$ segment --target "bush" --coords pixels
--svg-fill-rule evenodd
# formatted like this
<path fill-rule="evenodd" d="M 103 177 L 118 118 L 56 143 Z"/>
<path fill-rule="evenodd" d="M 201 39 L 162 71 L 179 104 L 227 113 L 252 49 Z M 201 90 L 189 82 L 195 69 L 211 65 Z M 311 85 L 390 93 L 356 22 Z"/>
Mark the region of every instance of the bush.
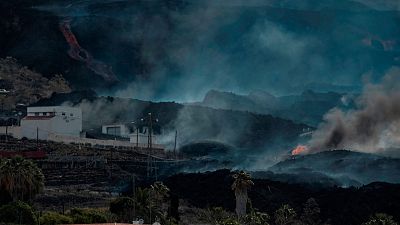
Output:
<path fill-rule="evenodd" d="M 397 225 L 399 224 L 394 221 L 392 216 L 382 213 L 378 213 L 373 216 L 372 216 L 368 222 L 362 224 L 365 225 Z"/>
<path fill-rule="evenodd" d="M 247 214 L 244 218 L 244 223 L 247 225 L 269 225 L 269 222 L 270 218 L 268 214 L 259 212 L 252 210 L 251 212 Z"/>
<path fill-rule="evenodd" d="M 12 223 L 19 224 L 36 224 L 37 221 L 33 210 L 29 205 L 23 202 L 19 201 L 15 202 L 14 202 L 1 206 L 0 209 L 0 222 L 2 222 L 8 224 Z"/>
<path fill-rule="evenodd" d="M 284 205 L 282 205 L 279 209 L 275 211 L 274 215 L 275 219 L 275 224 L 278 225 L 284 225 L 293 223 L 296 219 L 295 219 L 297 215 L 294 209 L 290 206 L 286 204 Z"/>
<path fill-rule="evenodd" d="M 135 202 L 134 199 L 127 197 L 122 197 L 114 200 L 110 203 L 110 207 L 109 208 L 110 212 L 115 214 L 118 215 L 119 219 L 122 221 L 127 221 L 133 219 L 133 211 L 135 206 Z M 140 206 L 138 206 L 137 209 L 138 214 L 141 214 L 141 210 L 142 211 Z"/>
<path fill-rule="evenodd" d="M 241 224 L 237 221 L 238 220 L 233 218 L 229 218 L 221 222 L 221 225 L 239 225 Z"/>
<path fill-rule="evenodd" d="M 199 220 L 205 223 L 214 225 L 229 224 L 230 224 L 236 221 L 235 217 L 237 217 L 231 213 L 226 211 L 221 207 L 215 207 L 213 208 L 206 209 L 204 210 L 200 210 L 200 211 L 197 216 Z"/>
<path fill-rule="evenodd" d="M 103 212 L 98 210 L 92 209 L 76 209 L 76 208 L 71 210 L 70 214 L 69 214 L 72 219 L 74 223 L 104 223 L 108 222 L 107 215 Z"/>
<path fill-rule="evenodd" d="M 66 224 L 70 224 L 73 222 L 72 218 L 69 217 L 55 212 L 48 212 L 41 216 L 39 220 L 41 225 L 49 225 Z"/>

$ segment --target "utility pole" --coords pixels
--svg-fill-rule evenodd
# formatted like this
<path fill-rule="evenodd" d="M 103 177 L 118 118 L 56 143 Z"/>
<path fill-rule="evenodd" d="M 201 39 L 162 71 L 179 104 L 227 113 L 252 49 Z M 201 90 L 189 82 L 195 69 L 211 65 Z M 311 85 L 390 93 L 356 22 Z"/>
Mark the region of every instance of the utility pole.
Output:
<path fill-rule="evenodd" d="M 149 115 L 148 132 L 148 151 L 147 168 L 147 176 L 149 179 L 151 172 L 152 168 L 152 164 L 151 159 L 152 161 L 151 154 L 151 146 L 152 148 L 151 143 L 151 113 L 147 114 Z"/>
<path fill-rule="evenodd" d="M 173 154 L 174 152 L 174 158 L 177 159 L 176 149 L 177 141 L 177 137 L 178 133 L 176 129 L 175 135 L 174 146 Z"/>
<path fill-rule="evenodd" d="M 37 151 L 39 148 L 39 129 L 37 126 L 36 133 L 36 139 Z"/>
<path fill-rule="evenodd" d="M 6 133 L 5 140 L 7 144 L 8 141 L 8 125 L 6 122 L 5 133 Z"/>
<path fill-rule="evenodd" d="M 139 126 L 137 126 L 136 129 L 136 147 L 138 151 L 139 134 Z"/>
<path fill-rule="evenodd" d="M 156 181 L 157 181 L 157 170 L 156 163 L 152 155 L 153 151 L 152 147 L 153 129 L 153 121 L 152 114 L 150 113 L 148 113 L 148 122 L 147 120 L 148 128 L 148 150 L 147 169 L 147 176 L 149 179 L 152 174 L 154 168 L 154 173 Z M 156 118 L 156 122 L 158 121 Z"/>

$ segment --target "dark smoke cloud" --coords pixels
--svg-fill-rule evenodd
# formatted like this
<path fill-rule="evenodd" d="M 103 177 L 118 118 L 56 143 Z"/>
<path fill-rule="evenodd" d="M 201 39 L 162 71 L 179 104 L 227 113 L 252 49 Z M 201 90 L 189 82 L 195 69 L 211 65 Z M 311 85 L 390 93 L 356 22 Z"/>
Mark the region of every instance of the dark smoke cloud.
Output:
<path fill-rule="evenodd" d="M 383 78 L 381 84 L 366 84 L 362 95 L 357 99 L 358 109 L 349 111 L 343 111 L 335 108 L 325 115 L 325 122 L 315 131 L 309 144 L 311 152 L 323 151 L 330 149 L 349 149 L 368 152 L 384 153 L 388 148 L 400 148 L 400 68 L 396 67 L 391 69 Z"/>
<path fill-rule="evenodd" d="M 352 11 L 352 8 L 337 11 L 336 3 L 331 1 L 292 1 L 262 1 L 258 0 L 212 1 L 160 1 L 73 1 L 69 4 L 65 3 L 60 7 L 53 4 L 42 9 L 52 10 L 62 17 L 73 17 L 72 27 L 81 39 L 82 46 L 90 45 L 94 38 L 93 33 L 102 38 L 102 42 L 113 46 L 100 45 L 92 47 L 96 56 L 111 64 L 122 84 L 116 89 L 98 91 L 104 94 L 155 100 L 193 101 L 201 99 L 208 90 L 215 89 L 245 93 L 255 89 L 264 89 L 276 94 L 296 93 L 303 90 L 294 88 L 309 83 L 325 83 L 337 85 L 358 85 L 363 74 L 371 72 L 373 79 L 380 79 L 381 72 L 393 65 L 393 55 L 379 49 L 379 43 L 374 43 L 378 46 L 365 46 L 361 40 L 370 34 L 377 35 L 384 34 L 388 36 L 379 39 L 385 40 L 398 36 L 395 27 L 395 20 L 391 21 L 391 14 L 377 15 L 367 12 Z M 371 25 L 381 23 L 385 19 L 385 26 L 378 27 Z M 105 30 L 105 24 L 116 24 Z M 131 52 L 125 56 L 120 52 Z M 349 3 L 353 1 L 340 1 Z"/>

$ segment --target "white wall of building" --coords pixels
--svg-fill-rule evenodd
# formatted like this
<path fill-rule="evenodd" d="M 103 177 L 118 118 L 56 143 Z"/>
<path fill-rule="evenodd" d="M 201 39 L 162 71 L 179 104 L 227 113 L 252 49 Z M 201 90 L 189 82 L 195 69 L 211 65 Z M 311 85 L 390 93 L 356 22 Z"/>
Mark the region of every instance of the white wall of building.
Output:
<path fill-rule="evenodd" d="M 20 126 L 7 126 L 9 127 L 4 126 L 0 126 L 0 134 L 5 135 L 7 133 L 9 135 L 14 137 L 15 138 L 21 138 L 21 131 Z"/>
<path fill-rule="evenodd" d="M 27 116 L 21 120 L 21 136 L 26 137 L 31 139 L 35 139 L 38 133 L 39 139 L 44 140 L 48 139 L 49 134 L 56 134 L 68 136 L 72 136 L 79 137 L 82 130 L 82 113 L 80 109 L 71 107 L 59 106 L 55 106 L 53 107 L 28 107 L 27 112 Z"/>
<path fill-rule="evenodd" d="M 128 127 L 124 124 L 116 124 L 114 125 L 103 125 L 102 128 L 102 133 L 105 134 L 124 137 L 129 137 L 130 131 Z"/>

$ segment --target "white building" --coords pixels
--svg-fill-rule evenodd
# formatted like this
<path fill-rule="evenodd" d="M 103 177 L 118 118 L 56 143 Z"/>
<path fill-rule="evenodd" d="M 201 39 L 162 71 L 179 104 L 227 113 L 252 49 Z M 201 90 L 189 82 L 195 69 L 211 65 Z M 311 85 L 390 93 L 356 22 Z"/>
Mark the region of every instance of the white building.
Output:
<path fill-rule="evenodd" d="M 149 140 L 150 135 L 149 134 L 149 128 L 145 126 L 144 125 L 141 129 L 137 129 L 137 127 L 133 127 L 129 128 L 128 125 L 124 124 L 115 124 L 111 125 L 103 125 L 102 128 L 102 133 L 105 134 L 113 136 L 129 138 L 130 139 L 130 143 L 136 144 L 137 143 L 140 145 L 147 145 Z M 153 131 L 151 136 L 152 144 L 157 144 L 157 140 L 159 135 L 154 133 L 154 131 Z"/>
<path fill-rule="evenodd" d="M 113 125 L 103 125 L 102 128 L 102 133 L 105 134 L 114 136 L 125 137 L 129 138 L 130 131 L 128 127 L 124 124 L 115 124 Z"/>
<path fill-rule="evenodd" d="M 51 106 L 47 107 L 27 107 L 27 116 L 21 120 L 21 136 L 31 139 L 36 139 L 36 137 L 42 140 L 48 140 L 50 135 L 59 135 L 75 137 L 79 137 L 82 131 L 82 112 L 80 108 L 69 107 L 61 106 Z"/>

